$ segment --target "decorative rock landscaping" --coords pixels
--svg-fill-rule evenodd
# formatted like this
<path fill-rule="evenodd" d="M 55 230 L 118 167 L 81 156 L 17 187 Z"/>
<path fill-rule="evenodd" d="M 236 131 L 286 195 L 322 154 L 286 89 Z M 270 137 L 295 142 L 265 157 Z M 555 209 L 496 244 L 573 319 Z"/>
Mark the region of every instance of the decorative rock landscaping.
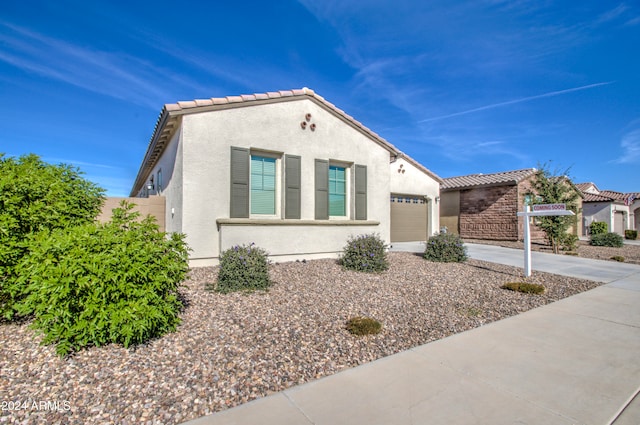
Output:
<path fill-rule="evenodd" d="M 598 286 L 595 282 L 536 272 L 525 282 L 543 284 L 546 291 L 541 295 L 524 294 L 500 289 L 504 283 L 523 280 L 521 269 L 473 260 L 463 263 L 432 263 L 410 253 L 390 253 L 390 270 L 377 274 L 346 271 L 333 260 L 318 260 L 270 265 L 270 276 L 274 283 L 267 292 L 221 294 L 204 288 L 216 281 L 217 268 L 193 269 L 182 291 L 187 304 L 178 331 L 130 350 L 114 345 L 84 350 L 64 360 L 56 356 L 54 346 L 41 346 L 28 324 L 0 324 L 0 390 L 2 406 L 0 423 L 83 424 L 119 423 L 175 424 L 205 415 L 422 344 L 498 320 Z M 360 337 L 349 334 L 344 323 L 353 316 L 372 316 L 383 324 L 380 334 Z"/>

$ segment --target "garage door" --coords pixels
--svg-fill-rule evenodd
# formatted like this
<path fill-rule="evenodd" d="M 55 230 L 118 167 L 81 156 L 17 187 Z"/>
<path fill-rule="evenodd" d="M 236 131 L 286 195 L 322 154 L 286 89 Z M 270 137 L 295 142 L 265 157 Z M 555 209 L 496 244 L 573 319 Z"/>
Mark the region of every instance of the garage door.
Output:
<path fill-rule="evenodd" d="M 624 235 L 624 213 L 622 212 L 615 212 L 614 217 L 614 232 L 615 232 L 621 235 Z"/>
<path fill-rule="evenodd" d="M 391 217 L 391 242 L 425 241 L 427 238 L 427 231 L 428 215 L 427 202 L 423 196 L 400 195 L 392 194 L 391 199 L 390 213 Z"/>

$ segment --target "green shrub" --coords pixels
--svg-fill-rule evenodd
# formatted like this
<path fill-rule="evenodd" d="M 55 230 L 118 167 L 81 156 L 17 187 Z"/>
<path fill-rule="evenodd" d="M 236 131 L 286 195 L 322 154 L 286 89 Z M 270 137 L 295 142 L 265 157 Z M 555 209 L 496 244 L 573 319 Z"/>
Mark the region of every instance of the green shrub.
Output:
<path fill-rule="evenodd" d="M 579 239 L 577 235 L 570 233 L 564 233 L 560 238 L 560 244 L 562 248 L 563 251 L 575 251 L 577 248 L 577 244 Z"/>
<path fill-rule="evenodd" d="M 150 217 L 137 223 L 139 213 L 131 212 L 132 205 L 123 203 L 121 208 L 116 208 L 111 221 L 104 224 L 89 224 L 66 229 L 40 232 L 31 238 L 29 248 L 30 254 L 22 259 L 16 268 L 19 275 L 11 289 L 20 295 L 21 300 L 16 307 L 21 315 L 34 315 L 32 327 L 44 335 L 43 344 L 57 344 L 56 352 L 63 356 L 87 346 L 100 346 L 112 343 L 118 343 L 128 347 L 175 330 L 180 321 L 179 314 L 182 304 L 179 298 L 178 289 L 188 270 L 188 249 L 183 241 L 184 235 L 173 234 L 168 239 Z"/>
<path fill-rule="evenodd" d="M 625 231 L 625 238 L 629 240 L 636 240 L 638 235 L 638 231 L 636 230 L 632 230 L 628 229 L 626 230 Z"/>
<path fill-rule="evenodd" d="M 351 270 L 367 272 L 381 272 L 389 268 L 386 251 L 386 246 L 383 240 L 377 234 L 371 234 L 367 235 L 360 235 L 356 237 L 349 237 L 347 244 L 344 248 L 340 261 L 344 268 Z"/>
<path fill-rule="evenodd" d="M 427 242 L 425 251 L 424 258 L 430 261 L 439 262 L 464 262 L 468 259 L 466 248 L 458 235 L 451 233 L 439 233 L 434 236 L 430 237 Z"/>
<path fill-rule="evenodd" d="M 616 233 L 611 232 L 611 233 L 596 234 L 591 236 L 590 244 L 594 246 L 621 247 L 622 247 L 624 242 L 622 236 Z"/>
<path fill-rule="evenodd" d="M 622 256 L 619 256 L 617 255 L 610 258 L 610 259 L 620 262 L 624 262 L 625 260 L 626 259 Z"/>
<path fill-rule="evenodd" d="M 220 266 L 216 289 L 219 292 L 226 293 L 244 290 L 260 290 L 267 289 L 270 285 L 270 281 L 268 271 L 268 255 L 266 251 L 257 247 L 253 243 L 249 246 L 243 245 L 233 247 L 224 251 L 220 257 Z"/>
<path fill-rule="evenodd" d="M 603 234 L 608 232 L 608 226 L 606 222 L 600 222 L 596 221 L 591 223 L 589 227 L 591 236 L 592 235 Z"/>
<path fill-rule="evenodd" d="M 544 291 L 544 285 L 522 282 L 510 282 L 501 286 L 501 288 L 518 292 L 532 294 L 542 294 Z"/>
<path fill-rule="evenodd" d="M 357 316 L 359 317 L 354 317 L 348 320 L 346 324 L 346 329 L 352 334 L 359 336 L 374 334 L 378 334 L 382 328 L 382 324 L 375 319 L 367 317 Z"/>
<path fill-rule="evenodd" d="M 83 178 L 80 170 L 68 165 L 53 165 L 43 162 L 36 154 L 25 155 L 18 158 L 6 157 L 0 153 L 0 314 L 9 320 L 14 312 L 14 304 L 19 301 L 7 289 L 10 282 L 16 278 L 15 266 L 28 252 L 28 239 L 38 231 L 60 229 L 91 223 L 99 213 L 104 199 L 104 190 Z"/>

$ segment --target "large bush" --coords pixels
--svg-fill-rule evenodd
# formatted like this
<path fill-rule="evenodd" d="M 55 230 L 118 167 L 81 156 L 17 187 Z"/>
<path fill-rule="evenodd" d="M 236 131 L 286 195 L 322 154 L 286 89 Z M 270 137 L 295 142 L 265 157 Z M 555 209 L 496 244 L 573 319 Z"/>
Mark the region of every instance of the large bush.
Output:
<path fill-rule="evenodd" d="M 173 234 L 168 239 L 149 216 L 141 222 L 135 221 L 139 214 L 131 211 L 132 205 L 123 204 L 123 208 L 114 209 L 113 220 L 104 224 L 89 224 L 66 229 L 46 230 L 34 235 L 29 242 L 29 255 L 24 257 L 16 267 L 18 277 L 10 288 L 20 300 L 17 304 L 18 312 L 23 315 L 34 315 L 33 327 L 44 335 L 43 344 L 57 344 L 56 351 L 61 356 L 88 346 L 99 346 L 111 343 L 118 343 L 128 347 L 175 330 L 180 321 L 179 314 L 182 305 L 177 291 L 188 270 L 188 249 L 181 234 Z"/>
<path fill-rule="evenodd" d="M 266 251 L 256 246 L 252 243 L 251 245 L 238 245 L 224 251 L 220 257 L 220 266 L 216 290 L 223 293 L 244 290 L 252 290 L 267 289 L 270 285 L 270 281 L 268 271 L 268 256 Z"/>
<path fill-rule="evenodd" d="M 341 256 L 340 262 L 346 269 L 367 272 L 381 272 L 389 268 L 386 253 L 386 246 L 383 240 L 377 234 L 370 234 L 368 235 L 360 235 L 356 237 L 353 236 L 349 238 Z"/>
<path fill-rule="evenodd" d="M 7 285 L 16 277 L 14 267 L 27 252 L 27 239 L 40 231 L 67 228 L 93 222 L 99 213 L 104 199 L 104 189 L 82 178 L 82 173 L 74 167 L 62 164 L 56 165 L 47 164 L 34 154 L 22 156 L 18 158 L 6 157 L 0 153 L 0 315 L 10 318 L 13 310 L 12 306 L 17 301 L 7 290 Z"/>
<path fill-rule="evenodd" d="M 430 261 L 439 262 L 464 262 L 468 259 L 466 248 L 458 235 L 451 233 L 438 233 L 428 239 L 425 250 L 424 258 Z"/>
<path fill-rule="evenodd" d="M 602 222 L 594 221 L 589 226 L 590 234 L 593 235 L 602 234 L 607 233 L 608 229 L 608 226 L 606 222 Z"/>
<path fill-rule="evenodd" d="M 623 237 L 616 233 L 610 232 L 612 233 L 607 233 L 592 235 L 591 236 L 590 244 L 594 246 L 620 247 L 624 246 L 623 245 Z"/>

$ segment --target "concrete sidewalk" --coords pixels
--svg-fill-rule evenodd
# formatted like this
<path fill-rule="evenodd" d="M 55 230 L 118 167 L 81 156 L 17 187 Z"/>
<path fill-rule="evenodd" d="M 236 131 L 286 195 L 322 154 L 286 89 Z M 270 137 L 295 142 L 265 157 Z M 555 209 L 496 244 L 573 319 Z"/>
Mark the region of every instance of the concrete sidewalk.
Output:
<path fill-rule="evenodd" d="M 532 260 L 533 269 L 593 278 L 608 284 L 522 314 L 421 346 L 212 415 L 187 422 L 192 425 L 217 424 L 582 424 L 640 424 L 640 395 L 636 396 L 640 382 L 640 266 L 562 256 L 547 258 L 535 255 Z M 469 245 L 470 257 L 522 267 L 522 251 L 483 245 Z"/>

